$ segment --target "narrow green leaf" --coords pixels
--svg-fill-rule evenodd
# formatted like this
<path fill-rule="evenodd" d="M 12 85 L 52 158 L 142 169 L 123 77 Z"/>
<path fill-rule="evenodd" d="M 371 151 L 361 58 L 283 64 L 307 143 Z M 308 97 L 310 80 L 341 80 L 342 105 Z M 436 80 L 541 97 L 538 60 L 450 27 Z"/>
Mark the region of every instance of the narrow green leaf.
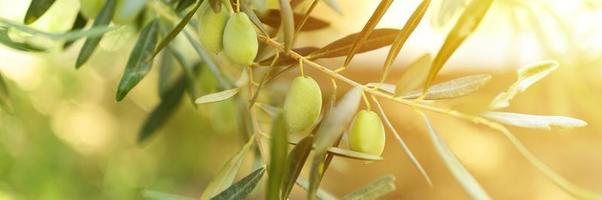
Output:
<path fill-rule="evenodd" d="M 348 53 L 343 66 L 348 66 L 360 47 L 366 42 L 368 38 L 382 17 L 386 12 L 394 0 L 381 0 L 378 6 L 354 42 L 351 48 Z"/>
<path fill-rule="evenodd" d="M 287 161 L 288 146 L 287 141 L 288 133 L 285 122 L 283 114 L 279 114 L 274 120 L 273 125 L 271 132 L 270 162 L 268 175 L 267 190 L 266 195 L 268 200 L 276 200 L 280 199 L 281 195 L 283 178 L 287 171 L 286 165 Z"/>
<path fill-rule="evenodd" d="M 246 154 L 250 150 L 253 145 L 256 137 L 252 136 L 247 143 L 243 146 L 239 152 L 235 155 L 222 167 L 218 173 L 209 183 L 202 193 L 200 199 L 203 200 L 207 200 L 228 188 L 233 182 L 235 177 L 241 166 Z"/>
<path fill-rule="evenodd" d="M 100 42 L 102 38 L 102 34 L 98 36 L 91 36 L 87 38 L 84 44 L 81 49 L 76 62 L 76 69 L 81 67 L 89 59 Z M 104 5 L 99 14 L 94 20 L 93 27 L 100 27 L 109 25 L 113 17 L 116 8 L 116 4 L 117 0 L 106 0 Z"/>
<path fill-rule="evenodd" d="M 308 193 L 308 199 L 313 199 L 315 195 L 316 190 L 319 186 L 323 175 L 321 169 L 323 168 L 327 150 L 338 140 L 343 132 L 349 125 L 358 109 L 363 91 L 362 87 L 355 87 L 348 92 L 338 103 L 338 104 L 334 107 L 326 114 L 315 135 L 315 154 L 314 154 L 310 172 L 310 185 Z"/>
<path fill-rule="evenodd" d="M 533 84 L 546 76 L 557 69 L 560 65 L 555 61 L 545 61 L 535 64 L 534 64 L 521 68 L 517 71 L 518 75 L 518 80 L 505 92 L 500 93 L 490 104 L 490 109 L 499 109 L 504 108 L 509 106 L 511 100 L 518 94 L 524 91 Z"/>
<path fill-rule="evenodd" d="M 25 16 L 24 21 L 25 24 L 30 24 L 34 22 L 39 18 L 52 6 L 55 1 L 56 0 L 32 0 L 28 9 Z"/>
<path fill-rule="evenodd" d="M 312 149 L 313 141 L 313 136 L 309 135 L 303 139 L 292 149 L 287 158 L 288 159 L 287 166 L 287 170 L 288 172 L 284 174 L 284 177 L 282 183 L 282 192 L 281 199 L 287 199 L 294 185 L 302 170 Z"/>
<path fill-rule="evenodd" d="M 417 159 L 416 158 L 410 149 L 390 121 L 388 116 L 386 114 L 380 102 L 373 96 L 372 97 L 374 102 L 380 115 L 392 134 L 393 134 L 399 144 L 401 148 L 411 161 L 415 168 L 418 170 L 429 185 L 432 186 L 432 182 L 428 174 Z"/>
<path fill-rule="evenodd" d="M 428 75 L 431 63 L 432 63 L 432 59 L 431 55 L 427 53 L 416 60 L 408 66 L 406 70 L 396 84 L 395 96 L 399 96 L 405 93 L 422 85 L 425 81 Z"/>
<path fill-rule="evenodd" d="M 582 127 L 587 126 L 587 122 L 582 120 L 569 117 L 559 116 L 550 116 L 532 115 L 515 113 L 499 112 L 489 112 L 482 115 L 485 117 L 492 120 L 505 124 L 518 127 L 540 129 L 550 130 L 554 127 L 565 129 Z"/>
<path fill-rule="evenodd" d="M 143 142 L 155 133 L 157 129 L 161 127 L 170 117 L 177 108 L 180 102 L 186 88 L 187 83 L 185 75 L 181 75 L 178 80 L 168 91 L 157 107 L 152 111 L 146 119 L 140 131 L 138 139 L 138 144 Z"/>
<path fill-rule="evenodd" d="M 261 168 L 256 170 L 231 186 L 211 199 L 212 200 L 239 200 L 246 199 L 248 195 L 252 192 L 259 182 L 263 176 L 266 168 Z"/>
<path fill-rule="evenodd" d="M 45 49 L 38 47 L 36 47 L 24 42 L 19 42 L 13 41 L 10 37 L 8 32 L 8 28 L 3 26 L 0 26 L 0 43 L 1 43 L 6 46 L 12 48 L 16 50 L 32 52 L 38 52 L 45 51 Z"/>
<path fill-rule="evenodd" d="M 70 30 L 70 32 L 71 32 L 83 29 L 86 25 L 88 21 L 87 18 L 84 17 L 81 12 L 78 12 L 78 13 L 74 22 Z M 76 40 L 72 40 L 70 41 L 66 41 L 63 45 L 63 49 L 65 49 L 71 46 L 75 41 Z"/>
<path fill-rule="evenodd" d="M 417 111 L 423 119 L 428 130 L 428 134 L 432 143 L 434 146 L 437 153 L 442 160 L 450 171 L 458 183 L 460 183 L 463 188 L 468 194 L 472 199 L 482 200 L 491 199 L 487 193 L 480 185 L 477 181 L 464 167 L 461 162 L 457 159 L 455 155 L 447 146 L 443 140 L 439 135 L 434 129 L 430 121 L 426 115 L 420 111 Z"/>
<path fill-rule="evenodd" d="M 327 152 L 334 155 L 348 158 L 353 159 L 368 161 L 378 161 L 383 160 L 383 158 L 379 156 L 377 156 L 370 154 L 355 151 L 347 149 L 344 149 L 336 147 L 331 147 L 327 149 Z"/>
<path fill-rule="evenodd" d="M 157 47 L 155 51 L 151 57 L 151 59 L 153 58 L 171 42 L 185 27 L 189 22 L 200 7 L 204 1 L 202 0 L 198 0 L 194 7 L 185 15 L 177 25 L 173 28 L 171 32 L 166 35 L 161 41 Z"/>
<path fill-rule="evenodd" d="M 480 89 L 486 85 L 491 79 L 491 75 L 487 74 L 479 74 L 477 75 L 471 75 L 436 84 L 430 87 L 424 98 L 426 100 L 437 100 L 454 98 L 463 96 L 468 95 Z M 421 90 L 414 90 L 400 96 L 405 99 L 412 99 L 417 98 L 421 96 L 422 92 Z"/>
<path fill-rule="evenodd" d="M 431 1 L 429 0 L 423 0 L 421 4 L 417 7 L 413 13 L 405 24 L 401 31 L 396 37 L 389 51 L 383 67 L 383 74 L 381 79 L 381 83 L 385 81 L 390 71 L 390 67 L 393 63 L 407 40 L 414 31 L 418 25 L 421 21 L 429 6 Z"/>
<path fill-rule="evenodd" d="M 171 53 L 169 49 L 164 51 L 161 57 L 161 61 L 159 65 L 159 69 L 158 88 L 159 97 L 164 98 L 167 90 L 171 82 L 170 78 L 171 79 L 174 67 L 173 66 L 175 63 L 172 61 L 174 60 Z"/>
<path fill-rule="evenodd" d="M 358 39 L 360 33 L 355 33 L 350 35 L 346 36 L 327 45 L 320 49 L 315 51 L 308 55 L 308 59 L 331 58 L 344 56 L 353 48 L 354 41 Z M 392 44 L 396 36 L 400 31 L 399 29 L 376 29 L 369 34 L 367 38 L 363 44 L 356 50 L 356 54 L 365 52 L 381 48 Z"/>
<path fill-rule="evenodd" d="M 175 11 L 178 13 L 179 13 L 187 8 L 195 2 L 195 0 L 179 0 L 177 3 Z"/>
<path fill-rule="evenodd" d="M 240 90 L 240 88 L 233 88 L 235 89 L 231 89 L 205 95 L 198 98 L 195 101 L 196 104 L 204 104 L 217 102 L 229 99 L 230 98 L 237 94 Z"/>
<path fill-rule="evenodd" d="M 475 0 L 471 1 L 458 20 L 451 31 L 449 32 L 445 41 L 434 60 L 427 79 L 424 86 L 423 91 L 426 92 L 444 65 L 455 51 L 467 38 L 473 34 L 486 14 L 494 0 Z"/>
<path fill-rule="evenodd" d="M 39 36 L 47 38 L 53 40 L 58 40 L 71 41 L 79 39 L 85 37 L 93 37 L 100 36 L 105 33 L 114 29 L 107 25 L 103 26 L 96 26 L 86 30 L 68 31 L 70 32 L 58 33 L 48 32 L 42 31 L 17 23 L 11 21 L 0 17 L 0 24 L 3 24 L 9 27 L 32 35 L 33 36 Z"/>
<path fill-rule="evenodd" d="M 387 175 L 378 178 L 359 189 L 346 195 L 341 199 L 346 200 L 362 200 L 377 199 L 395 190 L 396 189 L 395 182 L 395 177 L 392 175 Z"/>
<path fill-rule="evenodd" d="M 291 49 L 293 45 L 295 29 L 295 22 L 293 16 L 293 11 L 289 2 L 289 0 L 279 0 L 281 18 L 281 22 L 284 34 L 284 42 L 285 50 L 287 51 Z"/>
<path fill-rule="evenodd" d="M 269 35 L 262 22 L 256 14 L 249 6 L 244 3 L 242 3 L 241 6 L 241 10 L 246 14 L 254 25 L 260 30 L 263 35 Z"/>
<path fill-rule="evenodd" d="M 151 69 L 153 62 L 151 57 L 158 40 L 159 30 L 159 19 L 155 19 L 145 26 L 139 35 L 139 37 L 135 45 L 130 54 L 124 73 L 117 89 L 116 100 L 121 101 L 129 92 L 129 91 L 141 81 Z"/>

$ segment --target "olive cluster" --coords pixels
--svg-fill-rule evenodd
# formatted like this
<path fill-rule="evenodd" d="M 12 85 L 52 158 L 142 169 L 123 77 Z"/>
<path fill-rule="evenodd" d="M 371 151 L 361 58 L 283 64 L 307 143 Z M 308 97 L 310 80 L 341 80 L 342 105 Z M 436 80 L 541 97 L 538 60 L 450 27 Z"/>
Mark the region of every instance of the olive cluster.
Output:
<path fill-rule="evenodd" d="M 290 88 L 287 93 L 284 105 L 284 115 L 289 132 L 303 132 L 313 127 L 319 118 L 322 107 L 322 96 L 320 88 L 316 81 L 309 77 L 299 76 L 294 79 Z M 356 114 L 348 132 L 349 144 L 352 150 L 379 156 L 382 154 L 385 144 L 385 132 L 383 124 L 380 118 L 375 112 L 367 110 L 362 110 Z"/>
<path fill-rule="evenodd" d="M 253 25 L 248 16 L 242 12 L 232 12 L 230 9 L 222 8 L 215 12 L 207 5 L 205 4 L 201 15 L 200 13 L 199 37 L 204 46 L 211 52 L 216 54 L 223 50 L 230 61 L 236 64 L 248 66 L 252 64 L 258 52 L 258 47 L 257 34 Z"/>

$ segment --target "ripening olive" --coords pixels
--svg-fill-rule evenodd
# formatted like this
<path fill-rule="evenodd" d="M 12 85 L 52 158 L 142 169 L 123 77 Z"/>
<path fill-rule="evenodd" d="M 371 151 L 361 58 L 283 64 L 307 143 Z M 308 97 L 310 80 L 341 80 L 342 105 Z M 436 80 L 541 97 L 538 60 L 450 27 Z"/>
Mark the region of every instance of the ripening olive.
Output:
<path fill-rule="evenodd" d="M 202 44 L 211 52 L 217 54 L 223 49 L 222 40 L 224 33 L 224 29 L 230 15 L 228 11 L 225 7 L 222 7 L 218 13 L 216 13 L 208 6 L 206 6 L 203 12 L 200 16 L 199 33 L 200 33 L 199 37 Z"/>
<path fill-rule="evenodd" d="M 258 45 L 257 36 L 256 32 L 252 23 L 248 17 L 245 13 L 239 12 L 240 13 L 235 13 L 230 16 L 224 30 L 223 41 L 223 48 L 226 55 L 231 62 L 242 65 L 251 65 L 257 54 L 258 50 Z"/>
<path fill-rule="evenodd" d="M 147 0 L 117 0 L 116 9 L 113 17 L 113 21 L 117 24 L 127 24 L 135 20 L 138 15 L 144 8 L 147 2 Z"/>
<path fill-rule="evenodd" d="M 106 0 L 80 0 L 80 11 L 82 14 L 84 16 L 89 19 L 94 19 L 100 12 L 104 5 L 105 1 Z"/>
<path fill-rule="evenodd" d="M 363 110 L 356 114 L 349 133 L 349 144 L 351 149 L 355 151 L 366 153 L 379 156 L 381 155 L 384 149 L 385 143 L 385 132 L 383 124 L 381 120 L 377 114 L 371 111 Z"/>
<path fill-rule="evenodd" d="M 316 81 L 309 77 L 299 76 L 293 80 L 292 84 L 286 96 L 284 107 L 284 116 L 289 129 L 292 132 L 301 132 L 312 126 L 319 116 L 320 114 L 322 103 L 322 96 L 320 88 Z"/>

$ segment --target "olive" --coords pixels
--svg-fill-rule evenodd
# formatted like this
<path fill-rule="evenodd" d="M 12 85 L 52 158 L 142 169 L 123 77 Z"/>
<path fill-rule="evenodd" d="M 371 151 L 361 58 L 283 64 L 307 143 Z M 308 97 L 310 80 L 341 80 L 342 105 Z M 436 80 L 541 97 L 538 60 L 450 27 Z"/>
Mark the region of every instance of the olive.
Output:
<path fill-rule="evenodd" d="M 349 135 L 348 136 L 350 148 L 355 151 L 366 153 L 379 156 L 381 155 L 384 149 L 385 143 L 385 132 L 383 124 L 381 120 L 375 112 L 363 110 L 356 114 L 356 115 L 349 131 Z"/>
<path fill-rule="evenodd" d="M 230 16 L 224 30 L 223 39 L 223 48 L 225 53 L 229 60 L 236 64 L 245 65 L 251 65 L 254 60 L 256 56 L 258 51 L 258 47 L 257 34 L 254 27 L 252 23 L 248 17 L 245 13 L 239 12 L 240 13 L 235 13 Z"/>
<path fill-rule="evenodd" d="M 203 45 L 211 52 L 217 54 L 222 50 L 223 46 L 223 41 L 224 30 L 228 21 L 230 15 L 228 11 L 225 7 L 222 7 L 218 13 L 215 13 L 209 6 L 205 6 L 205 8 L 202 14 L 200 14 L 199 35 L 200 40 Z"/>
<path fill-rule="evenodd" d="M 288 127 L 291 132 L 301 132 L 306 130 L 313 125 L 319 116 L 321 111 L 322 101 L 322 96 L 320 88 L 316 81 L 310 77 L 299 76 L 293 80 L 290 88 L 287 93 L 284 105 L 284 113 L 286 122 Z"/>

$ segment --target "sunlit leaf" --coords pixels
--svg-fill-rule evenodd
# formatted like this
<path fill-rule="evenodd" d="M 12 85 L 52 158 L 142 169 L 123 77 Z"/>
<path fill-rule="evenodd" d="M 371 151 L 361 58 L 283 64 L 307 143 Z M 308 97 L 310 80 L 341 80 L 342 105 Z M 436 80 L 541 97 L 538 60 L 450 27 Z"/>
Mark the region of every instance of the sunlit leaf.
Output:
<path fill-rule="evenodd" d="M 6 46 L 12 48 L 16 50 L 34 52 L 38 52 L 45 51 L 45 49 L 38 47 L 36 47 L 24 42 L 18 42 L 11 39 L 9 35 L 8 28 L 3 26 L 0 26 L 0 43 L 1 43 Z"/>
<path fill-rule="evenodd" d="M 517 73 L 518 73 L 518 80 L 505 92 L 500 93 L 499 95 L 494 98 L 490 105 L 491 109 L 499 109 L 504 108 L 509 106 L 511 100 L 518 94 L 524 91 L 533 84 L 546 76 L 553 71 L 555 71 L 559 66 L 558 62 L 552 61 L 545 61 L 540 63 L 527 66 L 519 69 Z"/>
<path fill-rule="evenodd" d="M 288 138 L 287 140 L 288 133 L 286 125 L 283 114 L 279 114 L 275 119 L 273 123 L 271 132 L 270 157 L 270 164 L 269 166 L 266 199 L 275 200 L 280 199 L 281 193 L 281 189 L 283 178 L 287 172 L 287 168 L 286 163 L 287 163 L 288 143 Z"/>
<path fill-rule="evenodd" d="M 32 0 L 28 9 L 25 16 L 24 21 L 25 24 L 30 24 L 34 22 L 39 18 L 52 6 L 55 1 L 56 0 Z"/>
<path fill-rule="evenodd" d="M 436 84 L 430 87 L 424 98 L 426 100 L 437 100 L 454 98 L 464 96 L 472 93 L 480 89 L 486 85 L 491 79 L 491 75 L 487 74 L 479 74 L 477 75 L 471 75 Z M 417 98 L 422 94 L 422 90 L 414 90 L 402 95 L 401 97 L 406 99 L 410 99 Z"/>
<path fill-rule="evenodd" d="M 475 178 L 466 170 L 462 164 L 456 157 L 454 153 L 449 149 L 444 141 L 434 129 L 430 121 L 426 115 L 420 111 L 418 111 L 419 115 L 423 118 L 428 130 L 428 134 L 433 145 L 437 153 L 442 160 L 450 171 L 458 183 L 459 183 L 472 199 L 482 200 L 490 198 L 486 191 L 482 188 Z"/>
<path fill-rule="evenodd" d="M 363 90 L 361 87 L 354 87 L 338 102 L 336 106 L 331 109 L 326 115 L 320 125 L 315 135 L 315 143 L 314 141 L 315 151 L 310 172 L 310 185 L 308 193 L 308 199 L 312 199 L 315 195 L 316 190 L 319 186 L 322 176 L 321 168 L 322 169 L 328 148 L 332 146 L 340 137 L 343 132 L 349 125 L 358 109 L 360 101 L 362 96 Z"/>
<path fill-rule="evenodd" d="M 395 96 L 399 96 L 413 89 L 417 88 L 422 85 L 428 76 L 430 64 L 432 63 L 432 56 L 429 54 L 425 54 L 416 60 L 408 66 L 406 70 L 396 84 Z"/>
<path fill-rule="evenodd" d="M 290 5 L 289 0 L 279 0 L 280 9 L 280 13 L 282 28 L 284 35 L 284 46 L 286 51 L 290 50 L 292 48 L 293 44 L 295 29 L 295 21 L 293 17 L 293 11 Z"/>
<path fill-rule="evenodd" d="M 74 21 L 70 30 L 71 32 L 83 29 L 86 25 L 88 21 L 87 18 L 85 18 L 81 12 L 78 12 L 78 13 L 75 20 Z M 75 41 L 76 40 L 71 40 L 73 41 L 66 41 L 63 45 L 63 49 L 65 49 L 71 46 Z"/>
<path fill-rule="evenodd" d="M 397 35 L 385 60 L 385 63 L 383 69 L 383 74 L 381 80 L 382 81 L 386 80 L 390 70 L 390 68 L 393 63 L 407 40 L 414 31 L 418 25 L 421 21 L 429 6 L 431 1 L 429 0 L 423 0 L 421 4 L 417 7 L 413 13 L 405 24 L 400 33 Z"/>
<path fill-rule="evenodd" d="M 492 120 L 508 125 L 526 128 L 530 128 L 550 130 L 554 127 L 563 129 L 583 127 L 587 125 L 585 121 L 569 117 L 559 116 L 552 116 L 532 115 L 515 113 L 499 112 L 489 112 L 482 115 L 485 117 Z"/>
<path fill-rule="evenodd" d="M 475 32 L 494 0 L 472 0 L 466 8 L 452 29 L 448 34 L 444 43 L 441 47 L 431 66 L 429 74 L 424 86 L 423 91 L 426 92 L 431 85 L 437 75 L 451 56 L 464 41 Z"/>
<path fill-rule="evenodd" d="M 321 200 L 336 200 L 339 198 L 337 198 L 332 194 L 324 190 L 325 189 L 318 188 L 316 194 L 317 198 Z M 300 177 L 296 180 L 296 184 L 300 186 L 302 188 L 307 191 L 309 191 L 309 183 L 307 180 Z"/>
<path fill-rule="evenodd" d="M 87 38 L 84 44 L 81 49 L 76 61 L 76 68 L 80 68 L 84 64 L 86 63 L 91 56 L 102 39 L 102 35 L 97 36 L 91 36 Z M 116 7 L 117 0 L 106 0 L 105 3 L 98 16 L 96 17 L 92 26 L 95 27 L 100 27 L 109 25 L 113 17 Z"/>
<path fill-rule="evenodd" d="M 217 194 L 223 191 L 229 187 L 233 183 L 234 179 L 240 168 L 247 152 L 249 152 L 255 141 L 255 137 L 253 135 L 249 140 L 241 149 L 239 152 L 232 157 L 230 159 L 219 171 L 216 176 L 214 176 L 202 193 L 200 199 L 203 200 L 207 200 L 213 197 Z"/>
<path fill-rule="evenodd" d="M 62 33 L 57 33 L 41 31 L 34 28 L 17 23 L 11 21 L 0 17 L 0 24 L 4 24 L 6 26 L 14 29 L 20 31 L 30 34 L 33 36 L 39 36 L 47 38 L 53 40 L 58 40 L 71 41 L 79 39 L 85 37 L 93 37 L 100 36 L 105 33 L 114 29 L 107 25 L 101 26 L 94 26 L 88 29 L 84 30 L 71 31 Z"/>
<path fill-rule="evenodd" d="M 240 88 L 235 88 L 231 89 L 218 92 L 205 95 L 198 98 L 195 101 L 196 104 L 204 104 L 217 102 L 229 99 L 230 98 L 237 94 L 240 90 Z"/>
<path fill-rule="evenodd" d="M 287 158 L 288 160 L 287 164 L 288 172 L 284 174 L 284 177 L 282 183 L 282 192 L 281 199 L 287 199 L 296 181 L 299 176 L 308 157 L 312 149 L 313 141 L 313 136 L 309 135 L 303 139 L 292 149 Z"/>
<path fill-rule="evenodd" d="M 155 133 L 170 117 L 174 112 L 179 104 L 186 88 L 186 79 L 185 75 L 181 75 L 178 79 L 168 91 L 157 107 L 149 114 L 140 130 L 138 138 L 139 143 L 143 142 Z"/>
<path fill-rule="evenodd" d="M 238 200 L 245 199 L 253 190 L 257 185 L 263 176 L 266 168 L 261 168 L 256 170 L 231 186 L 211 199 L 212 200 Z"/>
<path fill-rule="evenodd" d="M 378 178 L 375 180 L 367 184 L 361 188 L 346 195 L 341 199 L 346 200 L 359 200 L 378 199 L 383 196 L 389 193 L 394 191 L 396 189 L 395 182 L 395 177 L 392 175 L 387 175 Z"/>
<path fill-rule="evenodd" d="M 378 6 L 353 43 L 350 49 L 344 62 L 344 66 L 348 66 L 351 61 L 355 55 L 358 51 L 368 39 L 374 29 L 378 23 L 384 15 L 394 0 L 381 0 Z"/>
<path fill-rule="evenodd" d="M 274 28 L 280 28 L 281 11 L 274 9 L 270 9 L 272 10 L 268 10 L 266 14 L 262 16 L 261 21 L 267 25 Z M 328 27 L 329 23 L 326 21 L 310 16 L 307 20 L 303 26 L 300 31 L 310 31 L 322 29 Z M 294 12 L 293 16 L 295 26 L 295 30 L 297 30 L 301 24 L 305 16 Z"/>
<path fill-rule="evenodd" d="M 310 59 L 326 58 L 330 58 L 344 56 L 350 51 L 354 42 L 359 35 L 359 33 L 355 33 L 344 37 L 329 44 L 318 50 L 311 53 L 308 57 Z M 355 53 L 361 53 L 381 48 L 392 44 L 396 36 L 401 31 L 398 29 L 375 29 L 367 38 L 363 44 L 357 49 Z"/>
<path fill-rule="evenodd" d="M 410 149 L 390 121 L 388 116 L 386 114 L 380 102 L 373 96 L 372 97 L 374 102 L 381 117 L 385 123 L 385 124 L 389 129 L 391 134 L 393 134 L 395 138 L 404 152 L 410 159 L 415 168 L 418 170 L 429 185 L 432 185 L 432 182 L 429 176 L 418 160 L 416 158 Z"/>
<path fill-rule="evenodd" d="M 199 0 L 195 5 L 180 21 L 161 41 L 157 47 L 155 51 L 151 57 L 151 59 L 153 58 L 171 42 L 185 27 L 189 22 L 200 7 L 204 1 L 203 0 Z"/>
<path fill-rule="evenodd" d="M 327 149 L 327 153 L 333 154 L 337 156 L 340 156 L 348 158 L 361 160 L 370 161 L 376 161 L 383 160 L 383 158 L 379 156 L 377 156 L 370 154 L 359 152 L 347 149 L 344 149 L 336 147 L 331 147 Z"/>
<path fill-rule="evenodd" d="M 129 92 L 129 91 L 141 81 L 151 69 L 153 61 L 151 57 L 158 40 L 159 30 L 159 19 L 155 19 L 145 26 L 139 35 L 139 37 L 135 45 L 130 54 L 124 73 L 117 89 L 116 100 L 121 101 Z"/>

